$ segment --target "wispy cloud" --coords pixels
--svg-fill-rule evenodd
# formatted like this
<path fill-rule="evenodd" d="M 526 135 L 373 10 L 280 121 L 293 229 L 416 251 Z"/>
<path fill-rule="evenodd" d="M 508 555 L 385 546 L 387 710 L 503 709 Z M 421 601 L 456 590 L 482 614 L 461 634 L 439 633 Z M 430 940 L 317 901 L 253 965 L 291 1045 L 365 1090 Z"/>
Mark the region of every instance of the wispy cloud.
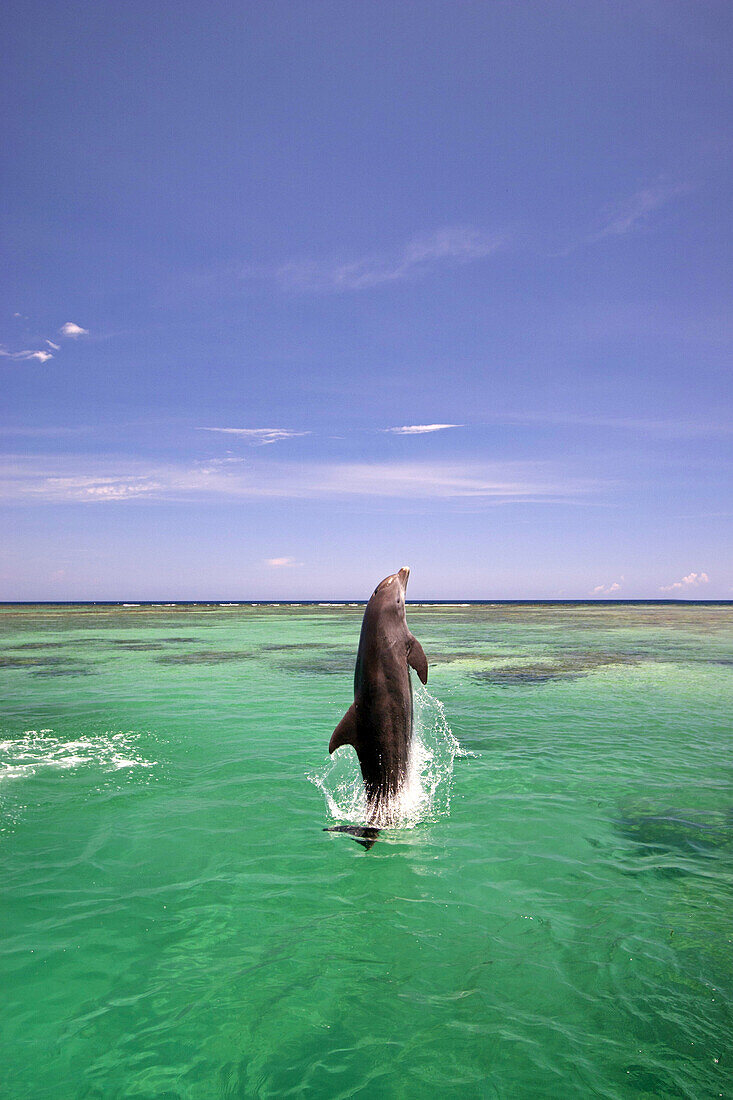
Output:
<path fill-rule="evenodd" d="M 244 277 L 267 278 L 272 277 L 286 289 L 304 292 L 337 292 L 358 291 L 428 273 L 442 266 L 459 265 L 484 259 L 499 250 L 506 241 L 506 235 L 486 232 L 470 226 L 460 225 L 444 227 L 427 236 L 413 239 L 392 252 L 375 253 L 349 260 L 323 259 L 293 260 L 272 269 L 248 269 L 243 272 Z"/>
<path fill-rule="evenodd" d="M 684 577 L 679 581 L 666 586 L 660 586 L 660 592 L 668 592 L 684 590 L 701 586 L 709 583 L 709 576 L 704 572 L 697 573 L 693 572 Z"/>
<path fill-rule="evenodd" d="M 606 583 L 600 584 L 593 588 L 589 594 L 592 596 L 607 596 L 612 595 L 621 589 L 621 583 L 625 579 L 621 576 L 620 581 L 614 581 L 610 583 Z"/>
<path fill-rule="evenodd" d="M 536 412 L 523 412 L 499 414 L 493 419 L 497 422 L 524 424 L 541 424 L 576 427 L 602 428 L 639 433 L 664 439 L 671 438 L 683 438 L 733 433 L 733 424 L 728 420 L 689 421 L 677 419 L 660 419 L 654 418 L 573 414 L 564 412 L 556 413 Z"/>
<path fill-rule="evenodd" d="M 131 458 L 85 458 L 81 456 L 28 456 L 19 454 L 0 461 L 0 498 L 8 502 L 55 502 L 212 499 L 365 499 L 464 502 L 486 505 L 525 503 L 572 503 L 586 500 L 601 488 L 598 482 L 564 476 L 562 472 L 542 463 L 286 463 L 253 462 L 231 457 L 190 464 L 149 464 Z"/>
<path fill-rule="evenodd" d="M 0 346 L 0 356 L 18 361 L 30 361 L 34 360 L 44 363 L 54 357 L 50 352 L 43 350 L 24 350 L 16 352 L 11 352 Z"/>
<path fill-rule="evenodd" d="M 57 351 L 60 350 L 60 345 L 46 338 L 45 342 L 48 346 Z"/>
<path fill-rule="evenodd" d="M 85 329 L 72 322 L 67 322 L 58 330 L 59 334 L 65 337 L 76 338 L 89 334 L 89 330 Z"/>
<path fill-rule="evenodd" d="M 456 424 L 430 424 L 428 425 L 407 425 L 383 429 L 384 432 L 403 435 L 414 435 L 431 433 L 443 430 L 462 427 L 462 425 Z"/>
<path fill-rule="evenodd" d="M 303 564 L 290 557 L 276 557 L 274 558 L 265 559 L 265 564 L 272 568 L 291 568 Z"/>
<path fill-rule="evenodd" d="M 217 427 L 201 427 L 196 430 L 229 434 L 241 437 L 252 445 L 259 446 L 268 445 L 282 440 L 312 434 L 308 431 L 296 431 L 274 428 L 239 428 Z"/>
<path fill-rule="evenodd" d="M 690 192 L 692 188 L 688 183 L 658 181 L 639 190 L 606 212 L 606 219 L 601 228 L 586 239 L 592 243 L 608 237 L 624 235 L 644 224 L 652 213 L 672 201 Z"/>

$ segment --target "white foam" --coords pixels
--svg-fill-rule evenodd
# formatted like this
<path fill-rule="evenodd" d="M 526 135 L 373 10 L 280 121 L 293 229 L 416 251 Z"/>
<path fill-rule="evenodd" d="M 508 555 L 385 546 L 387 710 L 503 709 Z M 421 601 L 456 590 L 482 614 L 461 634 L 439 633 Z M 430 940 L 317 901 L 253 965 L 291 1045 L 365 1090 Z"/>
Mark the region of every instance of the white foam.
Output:
<path fill-rule="evenodd" d="M 368 806 L 357 758 L 355 752 L 341 750 L 335 753 L 321 771 L 307 777 L 323 792 L 329 816 L 337 821 L 380 827 L 410 829 L 423 822 L 449 814 L 454 761 L 457 756 L 465 755 L 447 722 L 443 704 L 424 688 L 418 686 L 414 699 L 413 739 L 406 781 L 395 799 L 375 811 Z"/>
<path fill-rule="evenodd" d="M 157 762 L 145 758 L 139 750 L 138 742 L 141 735 L 133 732 L 106 732 L 100 735 L 62 737 L 54 735 L 54 731 L 49 729 L 37 730 L 26 730 L 18 737 L 0 741 L 0 782 L 32 776 L 41 770 L 71 771 L 86 767 L 97 767 L 104 771 L 114 771 L 126 768 L 152 768 Z"/>

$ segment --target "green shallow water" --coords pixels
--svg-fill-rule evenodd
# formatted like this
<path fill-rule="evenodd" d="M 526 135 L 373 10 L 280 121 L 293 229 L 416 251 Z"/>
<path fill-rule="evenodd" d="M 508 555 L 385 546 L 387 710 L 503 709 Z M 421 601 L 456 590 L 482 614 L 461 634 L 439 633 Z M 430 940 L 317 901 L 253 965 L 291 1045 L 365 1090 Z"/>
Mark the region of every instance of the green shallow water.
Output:
<path fill-rule="evenodd" d="M 733 991 L 733 608 L 726 606 L 410 606 L 408 620 L 430 659 L 429 693 L 416 695 L 424 786 L 401 827 L 385 832 L 371 851 L 322 827 L 358 813 L 355 760 L 349 748 L 328 761 L 329 735 L 350 701 L 361 607 L 28 608 L 0 610 L 0 832 L 3 996 L 0 1006 L 0 1095 L 10 1097 L 729 1097 L 733 1095 L 731 995 Z"/>

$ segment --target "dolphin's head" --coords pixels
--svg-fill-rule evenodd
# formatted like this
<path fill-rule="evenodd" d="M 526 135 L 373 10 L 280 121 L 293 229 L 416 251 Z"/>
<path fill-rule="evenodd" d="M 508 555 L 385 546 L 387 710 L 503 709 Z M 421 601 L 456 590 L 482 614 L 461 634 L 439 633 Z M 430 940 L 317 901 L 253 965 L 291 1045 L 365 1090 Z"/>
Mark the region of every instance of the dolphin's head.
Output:
<path fill-rule="evenodd" d="M 389 576 L 382 580 L 375 590 L 371 598 L 370 603 L 381 612 L 386 612 L 404 617 L 406 589 L 410 573 L 409 567 L 403 567 L 396 573 Z"/>

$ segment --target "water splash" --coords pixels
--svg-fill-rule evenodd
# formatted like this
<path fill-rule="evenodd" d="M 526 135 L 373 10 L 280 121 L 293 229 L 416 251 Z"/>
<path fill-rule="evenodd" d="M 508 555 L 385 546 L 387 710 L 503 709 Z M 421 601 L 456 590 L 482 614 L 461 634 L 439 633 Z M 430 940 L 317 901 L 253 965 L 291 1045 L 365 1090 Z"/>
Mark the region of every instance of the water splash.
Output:
<path fill-rule="evenodd" d="M 406 781 L 396 798 L 374 810 L 368 806 L 357 758 L 354 752 L 339 751 L 333 755 L 323 769 L 307 777 L 323 792 L 329 816 L 336 821 L 380 827 L 410 829 L 423 822 L 449 814 L 454 761 L 457 756 L 466 755 L 448 725 L 443 704 L 422 687 L 417 687 L 414 697 L 413 739 Z"/>
<path fill-rule="evenodd" d="M 156 762 L 148 760 L 141 754 L 137 743 L 141 734 L 130 732 L 107 732 L 101 735 L 60 737 L 51 729 L 25 730 L 19 737 L 0 740 L 0 782 L 32 776 L 41 769 L 68 770 L 88 766 L 96 766 L 105 771 L 118 771 L 122 769 L 142 767 L 151 769 Z"/>

